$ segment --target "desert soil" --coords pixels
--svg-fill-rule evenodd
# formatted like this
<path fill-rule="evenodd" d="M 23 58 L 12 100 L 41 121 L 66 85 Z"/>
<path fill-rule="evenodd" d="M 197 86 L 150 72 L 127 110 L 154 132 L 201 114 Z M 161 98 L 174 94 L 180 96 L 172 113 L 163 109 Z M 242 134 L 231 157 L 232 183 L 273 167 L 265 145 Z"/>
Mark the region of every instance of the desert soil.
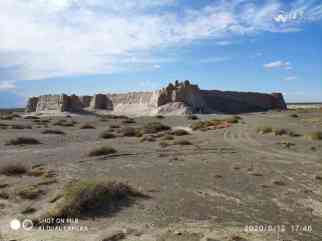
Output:
<path fill-rule="evenodd" d="M 28 119 L 0 120 L 9 127 L 0 130 L 0 164 L 10 162 L 23 163 L 29 167 L 41 166 L 45 170 L 55 174 L 55 181 L 41 184 L 45 177 L 28 175 L 12 176 L 0 175 L 0 192 L 8 193 L 10 197 L 0 197 L 0 240 L 49 241 L 63 240 L 74 241 L 122 240 L 171 241 L 260 241 L 271 240 L 322 241 L 322 171 L 322 141 L 309 139 L 304 136 L 308 133 L 322 130 L 322 113 L 317 111 L 306 111 L 298 114 L 298 118 L 290 117 L 293 112 L 295 111 L 241 114 L 242 120 L 228 128 L 204 131 L 193 131 L 188 127 L 197 120 L 190 120 L 184 116 L 168 116 L 162 119 L 154 117 L 134 117 L 135 123 L 125 123 L 120 119 L 108 119 L 104 121 L 93 115 L 65 117 L 52 117 L 40 116 L 41 119 L 51 119 L 49 124 L 40 124 Z M 134 186 L 150 198 L 139 199 L 129 206 L 121 208 L 112 214 L 96 213 L 86 218 L 80 218 L 74 226 L 85 230 L 61 231 L 45 231 L 34 229 L 27 231 L 22 228 L 13 231 L 9 224 L 15 218 L 22 220 L 43 212 L 51 205 L 49 201 L 62 190 L 65 184 L 74 179 L 83 179 L 103 176 L 112 179 L 126 180 L 129 185 Z M 111 139 L 102 139 L 98 136 L 112 125 L 140 127 L 145 123 L 157 121 L 175 128 L 184 128 L 191 133 L 185 136 L 174 136 L 178 140 L 189 140 L 194 145 L 172 145 L 164 147 L 160 146 L 160 138 L 155 137 L 155 141 L 140 142 L 141 137 L 119 137 Z M 42 193 L 35 199 L 30 200 L 19 197 L 15 190 L 37 184 Z M 271 133 L 263 134 L 257 132 L 257 127 L 268 126 L 273 128 L 286 128 L 300 135 L 296 137 L 286 135 L 278 136 Z M 42 144 L 15 146 L 6 145 L 7 141 L 20 136 L 34 137 Z M 98 157 L 88 157 L 88 152 L 103 144 L 117 149 L 115 154 Z M 54 122 L 62 118 L 77 121 L 73 127 L 52 126 Z M 53 135 L 40 133 L 46 129 L 64 130 L 65 135 Z M 12 124 L 32 125 L 32 129 L 11 129 Z M 201 115 L 199 119 L 226 118 L 226 115 Z M 90 123 L 96 129 L 79 129 L 85 123 Z M 23 214 L 27 207 L 35 209 L 33 214 Z M 274 229 L 268 230 L 270 224 Z"/>

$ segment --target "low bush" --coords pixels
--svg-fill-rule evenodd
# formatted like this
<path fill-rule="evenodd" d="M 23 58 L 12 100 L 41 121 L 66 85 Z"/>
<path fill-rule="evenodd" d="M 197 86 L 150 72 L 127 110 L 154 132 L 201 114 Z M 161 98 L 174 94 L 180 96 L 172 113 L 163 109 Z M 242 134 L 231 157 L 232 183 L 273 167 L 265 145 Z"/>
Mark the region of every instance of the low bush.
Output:
<path fill-rule="evenodd" d="M 26 186 L 28 187 L 21 188 L 17 190 L 16 191 L 17 195 L 23 199 L 27 199 L 32 200 L 36 199 L 45 192 L 35 186 Z"/>
<path fill-rule="evenodd" d="M 186 140 L 176 140 L 175 142 L 174 140 L 174 145 L 192 145 L 192 143 L 190 141 Z"/>
<path fill-rule="evenodd" d="M 99 147 L 89 152 L 88 156 L 92 157 L 93 156 L 100 156 L 112 154 L 117 152 L 114 148 L 107 146 L 101 146 L 103 147 Z"/>
<path fill-rule="evenodd" d="M 28 125 L 14 124 L 15 125 L 11 125 L 12 130 L 13 129 L 16 129 L 20 130 L 21 129 L 32 129 L 32 126 Z"/>
<path fill-rule="evenodd" d="M 162 115 L 156 115 L 155 117 L 158 119 L 163 119 L 166 118 Z"/>
<path fill-rule="evenodd" d="M 32 145 L 41 144 L 37 139 L 30 137 L 17 137 L 17 138 L 9 140 L 7 143 L 6 141 L 6 145 Z"/>
<path fill-rule="evenodd" d="M 127 137 L 141 137 L 142 135 L 142 134 L 141 130 L 133 127 L 125 127 L 121 128 L 119 132 L 124 136 Z"/>
<path fill-rule="evenodd" d="M 103 132 L 99 135 L 100 138 L 107 139 L 111 139 L 116 137 L 114 134 L 109 131 L 111 130 L 107 130 Z"/>
<path fill-rule="evenodd" d="M 187 135 L 191 134 L 187 131 L 183 129 L 177 129 L 173 131 L 172 130 L 171 134 L 177 136 L 181 136 Z"/>
<path fill-rule="evenodd" d="M 61 135 L 65 135 L 65 132 L 64 132 L 60 130 L 48 129 L 43 131 L 42 130 L 42 134 L 50 134 Z"/>
<path fill-rule="evenodd" d="M 0 167 L 0 174 L 8 176 L 19 176 L 27 173 L 28 171 L 27 166 L 21 163 L 2 163 Z"/>
<path fill-rule="evenodd" d="M 101 214 L 103 210 L 108 213 L 116 211 L 121 207 L 129 204 L 137 197 L 147 197 L 130 186 L 121 182 L 113 181 L 103 178 L 96 178 L 94 179 L 80 180 L 69 183 L 65 186 L 62 196 L 56 206 L 48 212 L 48 216 L 53 217 L 78 217 L 87 216 L 91 212 L 99 210 Z"/>
<path fill-rule="evenodd" d="M 162 137 L 161 140 L 165 141 L 174 140 L 174 137 L 171 135 L 166 135 Z"/>
<path fill-rule="evenodd" d="M 198 116 L 194 115 L 188 115 L 187 118 L 189 120 L 198 120 L 199 119 Z"/>
<path fill-rule="evenodd" d="M 63 120 L 59 120 L 52 124 L 55 126 L 69 127 L 73 127 L 76 123 L 75 121 L 71 120 L 67 120 L 61 119 Z"/>
<path fill-rule="evenodd" d="M 160 132 L 169 130 L 172 129 L 168 126 L 161 124 L 163 123 L 157 122 L 152 122 L 145 124 L 142 129 L 145 134 L 151 134 Z"/>
<path fill-rule="evenodd" d="M 121 122 L 124 124 L 132 124 L 137 122 L 133 119 L 129 118 L 130 119 L 125 119 Z"/>
<path fill-rule="evenodd" d="M 271 127 L 266 126 L 264 127 L 259 127 L 257 128 L 257 132 L 261 134 L 265 134 L 272 133 L 273 132 L 273 128 Z"/>
<path fill-rule="evenodd" d="M 290 117 L 293 118 L 298 118 L 299 116 L 300 115 L 293 113 L 295 114 L 291 114 Z"/>
<path fill-rule="evenodd" d="M 80 129 L 96 129 L 94 126 L 88 123 L 84 124 L 81 126 L 80 125 Z"/>
<path fill-rule="evenodd" d="M 320 131 L 317 131 L 313 132 L 306 134 L 306 138 L 310 140 L 322 140 L 322 132 Z"/>

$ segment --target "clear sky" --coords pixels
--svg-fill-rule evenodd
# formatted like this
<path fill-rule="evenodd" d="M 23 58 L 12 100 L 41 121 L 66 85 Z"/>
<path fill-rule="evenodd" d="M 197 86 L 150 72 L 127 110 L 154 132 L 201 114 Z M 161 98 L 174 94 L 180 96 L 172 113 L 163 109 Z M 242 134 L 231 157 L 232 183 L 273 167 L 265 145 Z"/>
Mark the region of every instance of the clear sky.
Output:
<path fill-rule="evenodd" d="M 288 102 L 322 102 L 322 0 L 166 0 L 0 0 L 0 107 L 23 106 L 28 96 L 52 93 L 81 94 L 91 94 L 99 92 L 119 92 L 157 89 L 174 80 L 190 80 L 205 89 L 272 92 L 282 92 Z"/>

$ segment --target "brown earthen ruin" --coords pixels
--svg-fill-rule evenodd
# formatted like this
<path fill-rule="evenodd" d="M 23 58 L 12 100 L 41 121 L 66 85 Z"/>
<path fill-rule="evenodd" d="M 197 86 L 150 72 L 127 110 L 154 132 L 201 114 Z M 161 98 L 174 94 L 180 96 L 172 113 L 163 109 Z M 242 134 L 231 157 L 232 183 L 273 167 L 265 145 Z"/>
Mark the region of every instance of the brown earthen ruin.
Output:
<path fill-rule="evenodd" d="M 251 92 L 239 92 L 212 90 L 202 90 L 196 85 L 191 84 L 187 81 L 181 82 L 177 81 L 173 84 L 171 83 L 166 87 L 156 91 L 144 92 L 133 92 L 117 94 L 97 94 L 93 96 L 59 95 L 45 95 L 29 98 L 25 112 L 75 112 L 103 110 L 115 113 L 139 115 L 168 114 L 172 114 L 205 113 L 237 113 L 261 111 L 265 111 L 275 109 L 282 110 L 287 109 L 282 93 L 274 93 L 270 94 Z"/>

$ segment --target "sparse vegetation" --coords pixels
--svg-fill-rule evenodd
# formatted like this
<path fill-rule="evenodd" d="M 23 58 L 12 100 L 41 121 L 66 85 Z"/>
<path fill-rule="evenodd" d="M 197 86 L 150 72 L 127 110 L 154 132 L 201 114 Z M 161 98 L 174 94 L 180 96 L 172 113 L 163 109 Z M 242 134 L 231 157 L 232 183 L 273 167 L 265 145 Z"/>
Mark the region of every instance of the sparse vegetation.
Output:
<path fill-rule="evenodd" d="M 165 141 L 174 140 L 174 137 L 171 135 L 166 135 L 162 137 L 161 140 Z"/>
<path fill-rule="evenodd" d="M 134 197 L 143 197 L 145 196 L 128 185 L 121 182 L 111 181 L 105 178 L 101 179 L 97 178 L 95 179 L 91 179 L 72 182 L 65 186 L 61 200 L 62 201 L 57 203 L 55 208 L 51 209 L 48 214 L 53 217 L 66 217 L 70 216 L 75 217 L 80 217 L 85 216 L 91 212 L 97 210 L 105 210 L 108 212 L 113 212 L 125 205 L 129 205 Z"/>
<path fill-rule="evenodd" d="M 265 134 L 272 133 L 273 132 L 273 128 L 271 127 L 266 126 L 262 127 L 258 127 L 257 129 L 257 132 L 261 134 Z"/>
<path fill-rule="evenodd" d="M 76 122 L 72 120 L 68 120 L 62 119 L 60 120 L 59 120 L 53 123 L 54 126 L 71 127 L 73 127 L 76 123 Z"/>
<path fill-rule="evenodd" d="M 187 131 L 183 129 L 177 129 L 173 131 L 172 130 L 171 134 L 177 136 L 181 136 L 187 135 L 191 134 Z"/>
<path fill-rule="evenodd" d="M 174 140 L 174 145 L 192 145 L 192 143 L 190 141 L 186 140 L 176 140 L 175 142 Z"/>
<path fill-rule="evenodd" d="M 306 138 L 310 140 L 322 140 L 322 131 L 316 131 L 314 132 L 313 132 L 306 134 Z"/>
<path fill-rule="evenodd" d="M 128 137 L 141 137 L 142 135 L 142 134 L 141 130 L 133 127 L 122 127 L 124 128 L 120 129 L 120 132 L 123 136 Z"/>
<path fill-rule="evenodd" d="M 43 131 L 42 130 L 42 134 L 50 134 L 61 135 L 65 135 L 65 132 L 64 132 L 60 130 L 48 129 Z"/>
<path fill-rule="evenodd" d="M 117 152 L 114 148 L 107 146 L 101 146 L 103 147 L 99 147 L 89 152 L 88 156 L 92 157 L 95 156 L 100 156 L 112 154 Z"/>
<path fill-rule="evenodd" d="M 157 122 L 152 122 L 145 124 L 142 129 L 145 134 L 151 134 L 160 132 L 169 130 L 172 129 L 168 126 L 161 124 L 163 123 Z"/>
<path fill-rule="evenodd" d="M 2 163 L 0 167 L 0 174 L 9 176 L 13 176 L 26 174 L 28 170 L 26 166 L 24 164 L 20 163 L 11 163 L 7 162 L 9 163 Z"/>
<path fill-rule="evenodd" d="M 28 125 L 15 124 L 10 126 L 12 127 L 10 128 L 19 130 L 22 129 L 32 129 L 32 126 Z"/>
<path fill-rule="evenodd" d="M 13 139 L 12 139 L 7 142 L 6 141 L 6 145 L 32 145 L 41 144 L 37 139 L 30 137 L 18 137 Z"/>
<path fill-rule="evenodd" d="M 292 118 L 299 118 L 299 115 L 294 113 L 289 116 Z"/>
<path fill-rule="evenodd" d="M 124 124 L 132 124 L 137 122 L 133 119 L 129 118 L 127 119 L 125 119 L 121 122 Z"/>
<path fill-rule="evenodd" d="M 100 138 L 107 139 L 111 139 L 116 137 L 115 134 L 111 133 L 110 130 L 107 130 L 103 132 L 99 135 Z"/>
<path fill-rule="evenodd" d="M 32 200 L 36 199 L 41 195 L 45 192 L 44 191 L 35 186 L 28 186 L 21 188 L 16 191 L 17 195 L 23 199 L 27 199 Z"/>
<path fill-rule="evenodd" d="M 92 125 L 88 123 L 83 124 L 81 127 L 80 125 L 80 129 L 94 129 L 96 128 Z"/>
<path fill-rule="evenodd" d="M 217 129 L 226 128 L 230 127 L 232 123 L 238 123 L 239 119 L 236 117 L 230 117 L 232 118 L 222 119 L 212 119 L 204 121 L 199 121 L 192 123 L 191 127 L 193 131 L 194 130 L 199 130 L 203 131 L 213 129 Z"/>
<path fill-rule="evenodd" d="M 140 142 L 146 142 L 144 141 L 153 142 L 157 140 L 152 136 L 143 136 L 142 138 L 141 136 Z"/>
<path fill-rule="evenodd" d="M 194 115 L 188 115 L 187 118 L 189 120 L 198 120 L 199 119 L 198 116 Z"/>
<path fill-rule="evenodd" d="M 163 119 L 166 118 L 162 115 L 156 115 L 155 117 L 159 119 Z"/>
<path fill-rule="evenodd" d="M 274 129 L 273 133 L 275 134 L 273 135 L 279 136 L 288 134 L 289 131 L 287 129 L 281 128 L 279 129 Z"/>

